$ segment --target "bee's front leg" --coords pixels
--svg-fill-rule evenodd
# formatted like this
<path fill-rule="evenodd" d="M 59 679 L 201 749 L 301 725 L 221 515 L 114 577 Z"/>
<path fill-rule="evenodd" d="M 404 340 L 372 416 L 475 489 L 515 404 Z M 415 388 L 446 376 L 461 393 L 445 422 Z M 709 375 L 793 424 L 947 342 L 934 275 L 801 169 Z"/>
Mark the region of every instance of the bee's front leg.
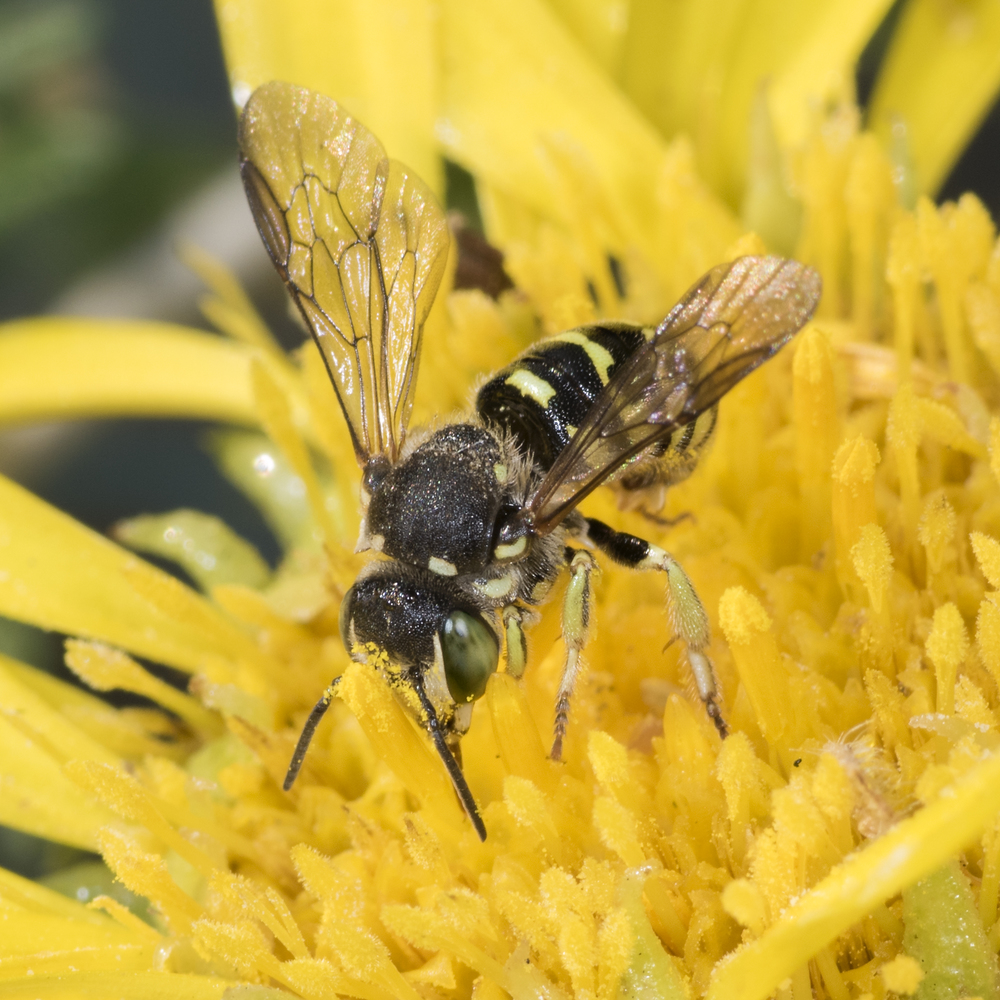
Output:
<path fill-rule="evenodd" d="M 722 716 L 718 698 L 718 690 L 711 664 L 704 652 L 710 642 L 710 630 L 706 612 L 690 580 L 678 562 L 666 551 L 634 535 L 616 531 L 599 520 L 587 518 L 587 538 L 617 563 L 635 569 L 659 569 L 667 574 L 671 621 L 676 634 L 686 645 L 688 658 L 699 694 L 718 731 L 723 738 L 728 735 L 728 729 Z"/>
<path fill-rule="evenodd" d="M 559 761 L 562 755 L 562 746 L 568 720 L 570 700 L 580 667 L 580 657 L 590 632 L 591 610 L 593 596 L 592 579 L 598 568 L 596 561 L 588 551 L 566 548 L 566 558 L 571 576 L 564 600 L 562 619 L 563 636 L 566 647 L 566 656 L 557 699 L 553 746 L 550 755 L 551 759 Z"/>
<path fill-rule="evenodd" d="M 514 605 L 509 605 L 503 608 L 502 616 L 506 645 L 506 672 L 519 679 L 524 671 L 527 659 L 527 644 L 523 627 L 527 617 L 525 610 Z"/>

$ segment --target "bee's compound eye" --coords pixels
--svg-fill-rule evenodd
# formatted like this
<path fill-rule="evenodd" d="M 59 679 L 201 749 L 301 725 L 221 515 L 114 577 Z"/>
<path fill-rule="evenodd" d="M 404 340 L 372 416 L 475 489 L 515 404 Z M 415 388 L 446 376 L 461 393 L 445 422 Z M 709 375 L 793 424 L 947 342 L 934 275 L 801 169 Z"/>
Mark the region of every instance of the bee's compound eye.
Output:
<path fill-rule="evenodd" d="M 446 678 L 449 690 L 455 701 L 460 704 L 471 702 L 482 696 L 489 678 L 497 669 L 499 657 L 499 643 L 494 633 L 479 616 L 461 611 L 453 611 L 446 620 L 440 632 L 440 638 Z"/>
<path fill-rule="evenodd" d="M 339 617 L 338 622 L 340 635 L 343 643 L 348 653 L 352 652 L 352 645 L 349 634 L 349 629 L 352 612 L 352 606 L 356 588 L 353 586 L 345 593 L 339 612 Z"/>

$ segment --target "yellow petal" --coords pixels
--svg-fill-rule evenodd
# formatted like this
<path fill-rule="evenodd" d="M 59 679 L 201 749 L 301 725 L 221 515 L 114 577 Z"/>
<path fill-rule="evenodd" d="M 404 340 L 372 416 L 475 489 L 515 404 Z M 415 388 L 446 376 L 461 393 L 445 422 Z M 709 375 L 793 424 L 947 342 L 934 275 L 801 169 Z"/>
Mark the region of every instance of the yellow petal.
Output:
<path fill-rule="evenodd" d="M 226 991 L 234 987 L 233 981 L 214 977 L 164 972 L 137 971 L 131 972 L 119 971 L 117 967 L 113 970 L 52 975 L 35 975 L 7 980 L 0 983 L 0 996 L 5 1000 L 105 1000 L 109 997 L 127 997 L 131 1000 L 221 1000 Z M 245 994 L 248 1000 L 264 1000 L 289 996 L 286 992 L 256 986 L 255 992 Z M 69 968 L 73 961 L 65 960 L 65 967 Z"/>
<path fill-rule="evenodd" d="M 580 47 L 566 27 L 541 0 L 488 0 L 474 5 L 452 0 L 440 6 L 435 47 L 427 17 L 429 5 L 416 2 L 337 2 L 318 12 L 315 3 L 299 0 L 276 6 L 256 0 L 217 0 L 216 5 L 233 91 L 244 99 L 258 83 L 278 77 L 323 91 L 341 101 L 380 137 L 388 150 L 432 183 L 438 175 L 433 156 L 420 147 L 435 133 L 446 154 L 536 209 L 544 217 L 560 219 L 562 198 L 538 142 L 557 133 L 579 149 L 613 202 L 627 238 L 635 244 L 647 239 L 654 194 L 650 181 L 660 168 L 666 148 L 662 140 Z M 431 53 L 442 66 L 441 80 L 435 80 Z"/>
<path fill-rule="evenodd" d="M 66 665 L 92 689 L 100 691 L 125 690 L 145 696 L 175 713 L 193 728 L 210 737 L 221 735 L 223 728 L 219 717 L 207 710 L 192 697 L 183 693 L 147 671 L 134 660 L 118 650 L 99 643 L 69 640 L 66 645 Z"/>
<path fill-rule="evenodd" d="M 667 146 L 650 125 L 594 65 L 547 6 L 537 0 L 488 0 L 475 4 L 452 0 L 442 5 L 442 57 L 445 62 L 439 135 L 448 154 L 499 188 L 515 193 L 544 217 L 552 218 L 562 202 L 561 192 L 555 188 L 539 141 L 558 134 L 594 172 L 628 241 L 640 245 L 650 239 L 649 224 L 655 218 L 652 183 L 662 166 Z"/>
<path fill-rule="evenodd" d="M 178 326 L 149 322 L 48 317 L 0 324 L 0 422 L 9 422 L 98 415 L 135 414 L 186 416 L 245 424 L 257 424 L 249 379 L 249 350 L 244 346 Z"/>
<path fill-rule="evenodd" d="M 930 194 L 936 192 L 989 108 L 1000 85 L 1000 8 L 990 0 L 975 0 L 959 4 L 944 4 L 934 0 L 916 0 L 905 7 L 889 48 L 872 97 L 869 114 L 872 129 L 888 144 L 896 120 L 901 121 L 907 130 L 919 189 Z"/>
<path fill-rule="evenodd" d="M 7 479 L 0 477 L 0 614 L 50 630 L 100 639 L 148 658 L 194 672 L 228 668 L 235 652 L 250 656 L 255 651 L 248 638 L 207 601 L 171 577 L 86 528 Z"/>
<path fill-rule="evenodd" d="M 311 0 L 291 0 L 278 4 L 262 0 L 214 0 L 234 99 L 240 107 L 256 86 L 276 78 L 323 92 L 341 102 L 380 138 L 390 155 L 411 167 L 440 195 L 443 191 L 443 175 L 434 134 L 438 90 L 434 7 L 426 0 L 334 0 L 320 5 Z"/>
<path fill-rule="evenodd" d="M 64 720 L 28 689 L 5 672 L 0 676 L 0 823 L 42 837 L 90 850 L 97 848 L 97 830 L 115 820 L 114 816 L 71 782 L 63 771 L 67 751 L 92 752 L 97 759 L 114 760 L 113 755 Z"/>
<path fill-rule="evenodd" d="M 784 143 L 798 142 L 805 136 L 811 105 L 843 94 L 853 75 L 853 63 L 889 3 L 884 0 L 832 0 L 802 4 L 783 4 L 777 9 L 745 0 L 718 4 L 691 0 L 666 4 L 653 0 L 632 0 L 622 68 L 624 89 L 667 138 L 684 131 L 694 138 L 703 174 L 732 205 L 739 202 L 746 171 L 750 106 L 762 83 L 773 81 L 769 101 L 779 139 Z"/>
<path fill-rule="evenodd" d="M 0 653 L 0 709 L 7 718 L 16 719 L 18 727 L 33 739 L 43 743 L 57 760 L 65 761 L 76 758 L 96 759 L 111 764 L 120 764 L 119 758 L 99 742 L 72 725 L 62 713 L 48 704 L 40 695 L 24 684 L 16 672 L 18 666 L 24 667 Z"/>
<path fill-rule="evenodd" d="M 116 524 L 113 533 L 116 540 L 136 551 L 151 553 L 180 565 L 202 590 L 207 592 L 214 587 L 235 584 L 256 588 L 264 587 L 270 576 L 270 569 L 255 547 L 231 528 L 221 518 L 195 510 L 181 509 L 169 513 L 141 515 Z"/>
<path fill-rule="evenodd" d="M 138 939 L 109 918 L 103 926 L 31 913 L 6 910 L 0 913 L 0 938 L 3 942 L 2 970 L 5 977 L 25 976 L 31 970 L 36 976 L 64 973 L 71 970 L 84 972 L 129 969 L 140 970 L 150 968 L 155 947 L 151 942 Z"/>
<path fill-rule="evenodd" d="M 793 54 L 770 87 L 770 103 L 778 137 L 786 148 L 798 146 L 805 140 L 811 123 L 813 109 L 841 97 L 853 83 L 854 65 L 867 42 L 891 6 L 890 0 L 833 0 L 825 3 L 804 5 L 815 10 L 815 16 L 809 26 L 796 41 L 781 45 L 784 52 Z"/>
<path fill-rule="evenodd" d="M 288 358 L 259 314 L 235 274 L 222 263 L 196 245 L 181 245 L 178 251 L 181 261 L 200 278 L 211 292 L 200 299 L 199 304 L 203 314 L 215 328 L 232 338 L 260 348 L 281 364 L 288 364 Z"/>
<path fill-rule="evenodd" d="M 68 721 L 115 754 L 136 760 L 150 753 L 171 757 L 187 754 L 188 749 L 178 736 L 175 725 L 162 713 L 149 709 L 116 709 L 95 696 L 39 670 L 12 660 L 4 660 L 4 671 L 38 696 Z"/>
<path fill-rule="evenodd" d="M 618 77 L 629 19 L 629 5 L 616 0 L 548 0 L 549 5 L 555 11 L 577 41 L 598 64 L 614 79 Z"/>
<path fill-rule="evenodd" d="M 425 808 L 436 831 L 440 834 L 444 831 L 456 836 L 471 828 L 462 815 L 444 767 L 431 748 L 429 739 L 422 740 L 381 677 L 369 667 L 351 662 L 344 675 L 338 693 L 351 708 L 375 749 L 409 791 L 415 794 Z"/>
<path fill-rule="evenodd" d="M 107 926 L 108 921 L 106 917 L 81 903 L 49 888 L 0 868 L 0 903 L 5 907 L 14 906 L 29 912 L 88 923 L 98 926 Z"/>
<path fill-rule="evenodd" d="M 731 960 L 718 967 L 707 993 L 709 1000 L 762 1000 L 773 992 L 784 979 L 877 905 L 936 869 L 971 842 L 1000 809 L 1000 756 L 991 756 L 976 765 L 950 787 L 949 792 L 834 868 L 828 876 L 788 907 L 760 938 L 738 951 Z"/>

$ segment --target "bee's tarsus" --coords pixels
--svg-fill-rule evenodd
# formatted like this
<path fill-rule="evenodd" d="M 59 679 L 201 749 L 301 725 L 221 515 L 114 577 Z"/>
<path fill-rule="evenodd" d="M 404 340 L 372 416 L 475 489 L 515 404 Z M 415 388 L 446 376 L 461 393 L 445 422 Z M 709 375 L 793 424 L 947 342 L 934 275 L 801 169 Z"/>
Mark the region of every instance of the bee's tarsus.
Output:
<path fill-rule="evenodd" d="M 562 761 L 563 742 L 568 721 L 569 698 L 560 699 L 556 709 L 553 744 L 550 753 L 550 759 L 558 763 Z"/>
<path fill-rule="evenodd" d="M 704 701 L 707 713 L 713 722 L 717 731 L 722 739 L 726 739 L 729 734 L 728 726 L 722 715 L 721 710 L 716 693 L 712 693 Z"/>

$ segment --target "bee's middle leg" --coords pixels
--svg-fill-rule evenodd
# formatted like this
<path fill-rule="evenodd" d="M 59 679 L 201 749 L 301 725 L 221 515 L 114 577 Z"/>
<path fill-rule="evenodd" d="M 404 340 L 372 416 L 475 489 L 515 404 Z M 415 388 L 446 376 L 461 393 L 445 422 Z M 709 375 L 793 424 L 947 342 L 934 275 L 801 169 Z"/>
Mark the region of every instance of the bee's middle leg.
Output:
<path fill-rule="evenodd" d="M 550 755 L 551 759 L 558 761 L 562 758 L 562 747 L 568 720 L 570 701 L 581 664 L 581 655 L 589 635 L 593 601 L 592 579 L 598 568 L 596 561 L 588 551 L 566 548 L 566 560 L 571 574 L 563 604 L 562 623 L 563 636 L 566 647 L 566 656 L 557 698 L 553 745 Z"/>
<path fill-rule="evenodd" d="M 634 535 L 616 531 L 598 519 L 586 518 L 587 538 L 618 564 L 637 569 L 658 569 L 667 573 L 671 620 L 675 633 L 686 645 L 688 658 L 699 694 L 709 715 L 721 736 L 725 737 L 729 732 L 722 716 L 718 698 L 718 690 L 710 661 L 704 652 L 710 642 L 710 632 L 707 614 L 689 578 L 681 566 L 668 552 Z"/>

